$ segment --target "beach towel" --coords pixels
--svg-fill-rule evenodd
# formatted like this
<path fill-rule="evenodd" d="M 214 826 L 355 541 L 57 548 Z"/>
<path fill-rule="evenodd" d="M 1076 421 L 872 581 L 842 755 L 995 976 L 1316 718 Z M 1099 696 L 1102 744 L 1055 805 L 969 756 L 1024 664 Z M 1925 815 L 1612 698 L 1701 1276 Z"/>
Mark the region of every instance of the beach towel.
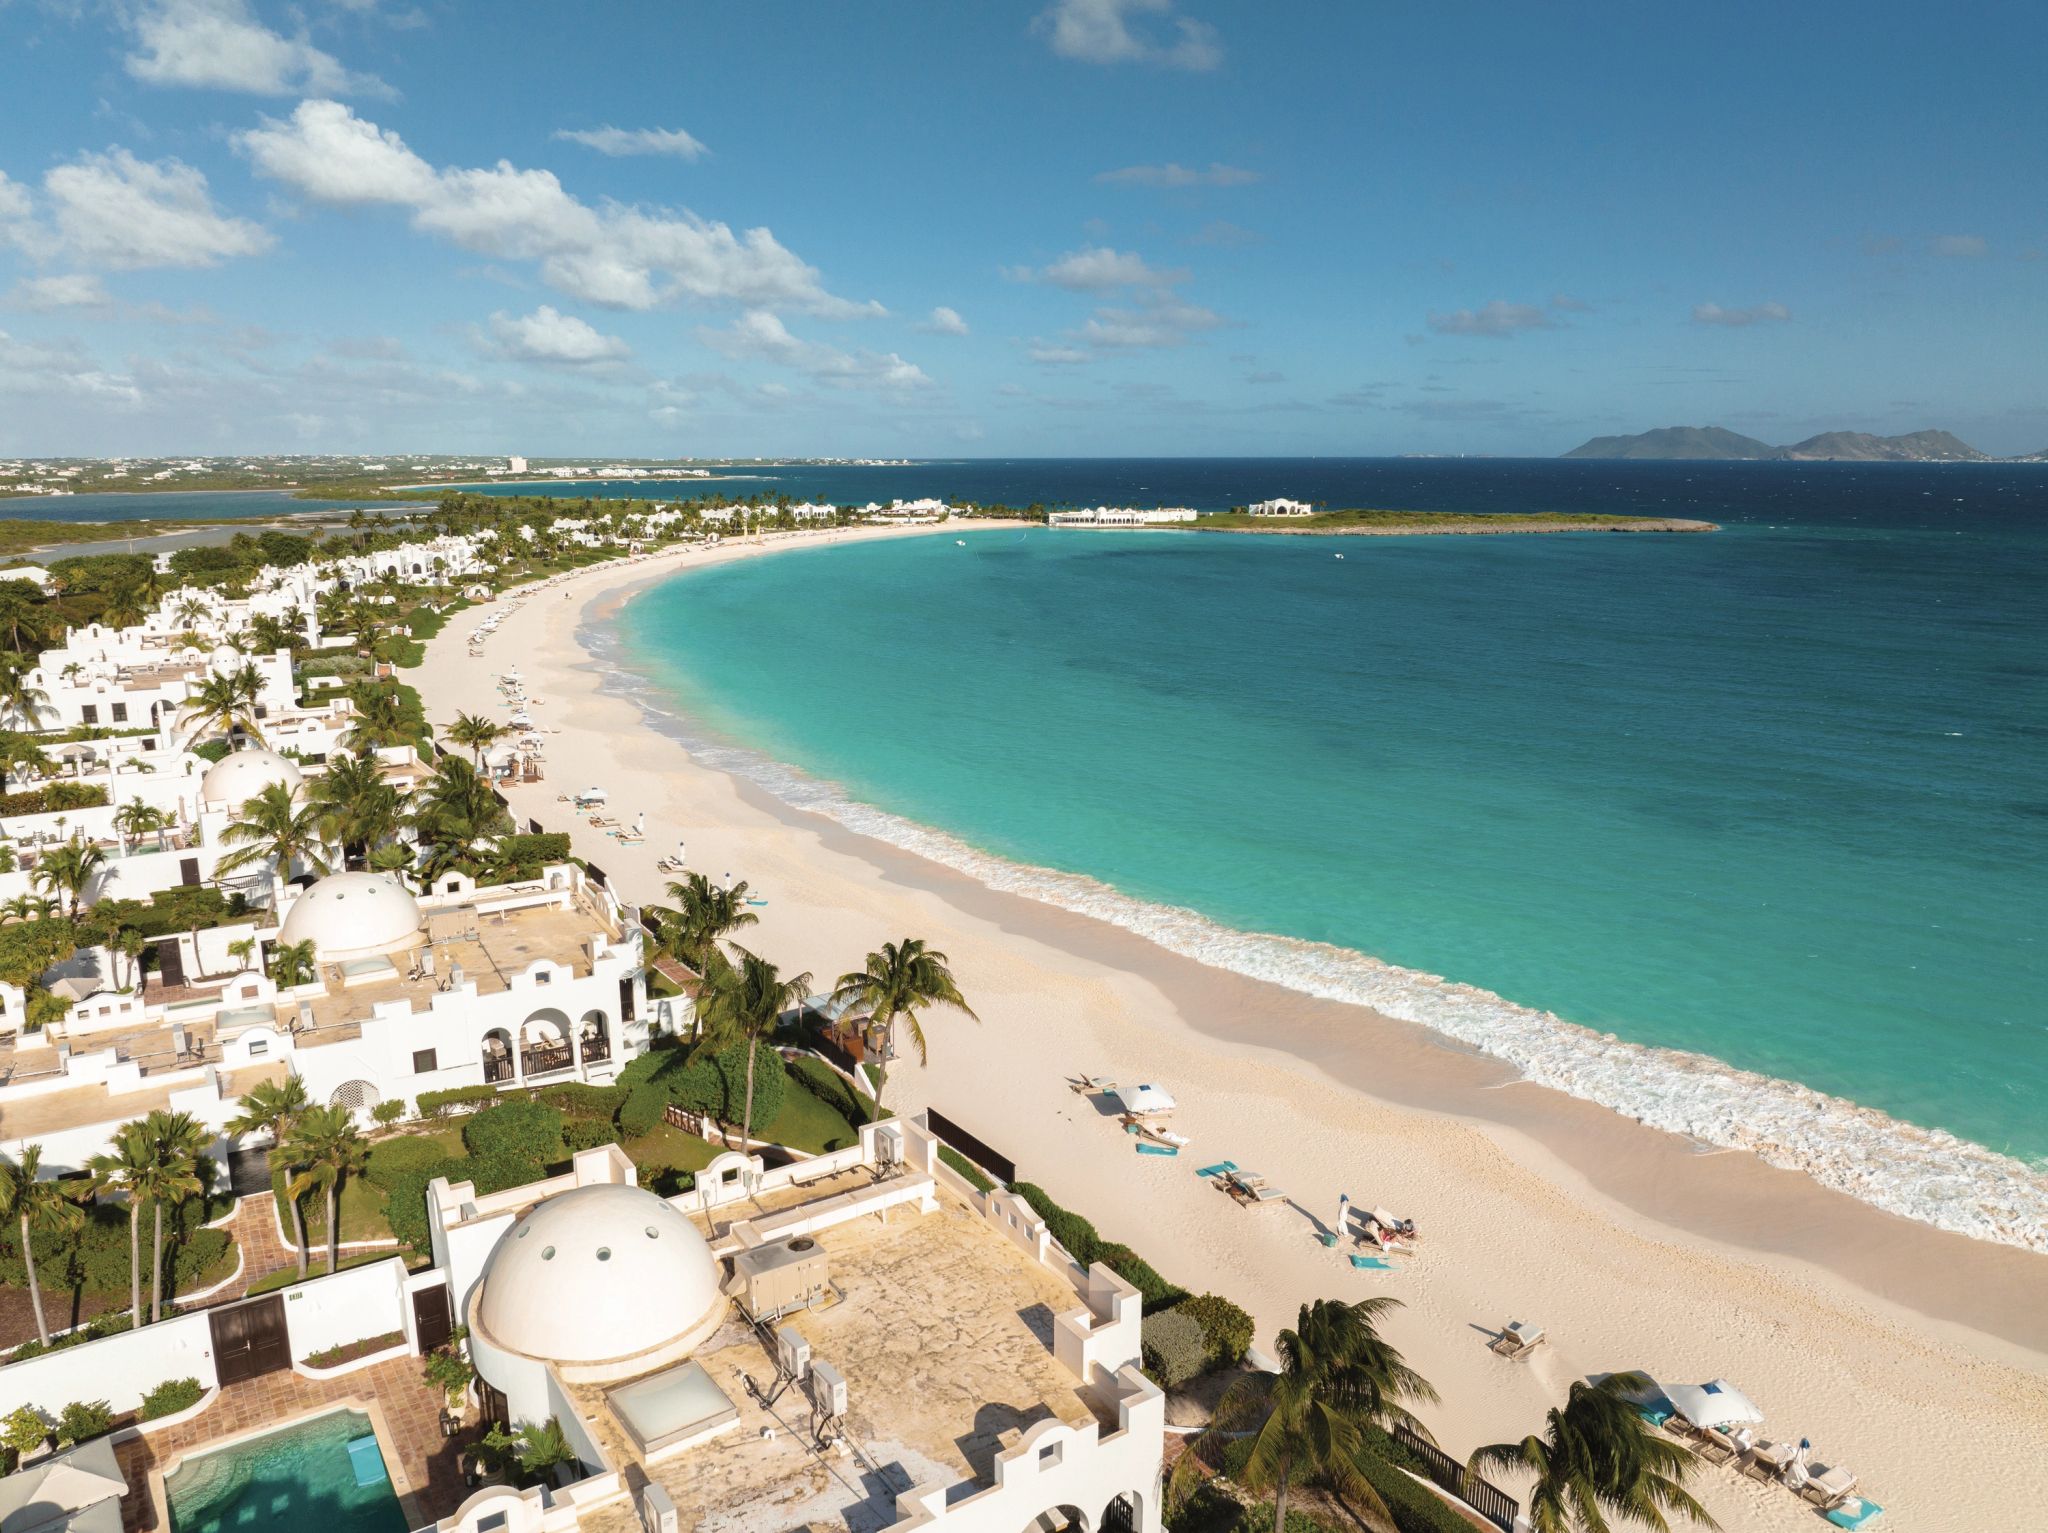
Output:
<path fill-rule="evenodd" d="M 1378 1257 L 1355 1255 L 1349 1257 L 1351 1266 L 1355 1269 L 1366 1270 L 1393 1270 L 1392 1264 Z"/>
<path fill-rule="evenodd" d="M 1211 1166 L 1199 1169 L 1196 1174 L 1203 1178 L 1210 1178 L 1236 1171 L 1238 1168 L 1234 1162 L 1224 1161 Z"/>
<path fill-rule="evenodd" d="M 1178 1147 L 1140 1142 L 1136 1147 L 1138 1152 L 1143 1155 L 1166 1156 L 1176 1156 L 1179 1152 Z"/>
<path fill-rule="evenodd" d="M 1863 1528 L 1881 1515 L 1884 1509 L 1876 1503 L 1852 1497 L 1842 1505 L 1829 1511 L 1825 1515 L 1827 1520 L 1837 1526 L 1851 1530 Z"/>

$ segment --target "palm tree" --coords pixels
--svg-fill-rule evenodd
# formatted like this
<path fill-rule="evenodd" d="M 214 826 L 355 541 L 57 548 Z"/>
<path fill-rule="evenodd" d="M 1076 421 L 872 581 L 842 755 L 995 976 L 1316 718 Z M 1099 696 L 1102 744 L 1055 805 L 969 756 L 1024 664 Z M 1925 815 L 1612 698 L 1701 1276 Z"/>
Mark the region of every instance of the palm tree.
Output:
<path fill-rule="evenodd" d="M 159 1110 L 150 1113 L 138 1126 L 148 1145 L 150 1157 L 135 1181 L 136 1191 L 150 1202 L 153 1214 L 152 1323 L 162 1319 L 163 1213 L 166 1204 L 174 1208 L 205 1190 L 198 1166 L 212 1135 L 188 1113 Z"/>
<path fill-rule="evenodd" d="M 112 822 L 115 829 L 121 835 L 124 852 L 144 836 L 153 833 L 159 833 L 159 848 L 161 849 L 161 833 L 171 822 L 165 810 L 138 800 L 131 800 L 114 813 Z"/>
<path fill-rule="evenodd" d="M 1301 1306 L 1295 1329 L 1281 1331 L 1277 1340 L 1280 1370 L 1255 1372 L 1231 1384 L 1219 1400 L 1201 1442 L 1249 1436 L 1253 1445 L 1242 1475 L 1248 1489 L 1275 1494 L 1274 1528 L 1284 1530 L 1288 1490 L 1296 1478 L 1315 1478 L 1359 1502 L 1390 1525 L 1392 1515 L 1355 1464 L 1367 1424 L 1420 1428 L 1401 1401 L 1435 1401 L 1437 1392 L 1376 1332 L 1377 1317 L 1399 1306 L 1399 1300 L 1378 1297 L 1352 1302 L 1321 1300 Z M 1172 1502 L 1183 1501 L 1200 1474 L 1193 1452 L 1177 1463 L 1168 1491 Z"/>
<path fill-rule="evenodd" d="M 1544 1434 L 1479 1448 L 1470 1458 L 1471 1469 L 1510 1468 L 1533 1473 L 1528 1516 L 1536 1533 L 1609 1533 L 1609 1519 L 1666 1530 L 1668 1513 L 1676 1513 L 1711 1528 L 1717 1524 L 1683 1486 L 1694 1459 L 1686 1449 L 1657 1435 L 1640 1416 L 1636 1401 L 1651 1382 L 1639 1372 L 1610 1375 L 1596 1384 L 1573 1381 L 1564 1406 L 1547 1411 Z"/>
<path fill-rule="evenodd" d="M 928 1048 L 918 1012 L 924 1007 L 950 1006 L 978 1023 L 979 1019 L 961 994 L 944 953 L 927 948 L 922 939 L 906 938 L 901 944 L 887 942 L 867 956 L 864 968 L 842 975 L 836 983 L 833 1000 L 862 1008 L 879 1021 L 886 1041 L 893 1040 L 897 1020 L 904 1021 L 922 1068 L 928 1061 Z M 875 1099 L 879 1117 L 892 1048 L 884 1047 L 878 1066 Z"/>
<path fill-rule="evenodd" d="M 131 1255 L 131 1325 L 138 1330 L 142 1323 L 139 1240 L 142 1197 L 140 1189 L 155 1159 L 155 1150 L 139 1120 L 122 1125 L 112 1137 L 110 1150 L 94 1156 L 88 1161 L 93 1193 L 114 1192 L 125 1196 L 128 1205 Z"/>
<path fill-rule="evenodd" d="M 269 968 L 269 978 L 283 989 L 310 982 L 317 974 L 317 951 L 313 939 L 307 939 L 294 944 L 276 943 L 272 950 Z"/>
<path fill-rule="evenodd" d="M 319 811 L 311 805 L 298 803 L 289 784 L 271 782 L 241 806 L 241 817 L 222 831 L 222 840 L 236 848 L 218 861 L 217 872 L 225 875 L 266 860 L 274 863 L 277 877 L 289 879 L 295 860 L 323 877 L 329 870 Z"/>
<path fill-rule="evenodd" d="M 140 958 L 149 946 L 148 938 L 140 928 L 123 924 L 109 937 L 108 946 L 111 952 L 129 960 L 131 982 L 139 983 L 141 979 Z"/>
<path fill-rule="evenodd" d="M 308 1110 L 310 1103 L 303 1080 L 294 1074 L 279 1081 L 264 1081 L 239 1100 L 241 1114 L 227 1125 L 227 1132 L 237 1136 L 267 1132 L 274 1148 L 280 1151 L 290 1137 L 299 1118 Z M 308 1270 L 308 1252 L 302 1212 L 298 1199 L 292 1196 L 289 1200 L 299 1278 L 305 1278 Z"/>
<path fill-rule="evenodd" d="M 195 596 L 186 596 L 178 603 L 174 610 L 175 620 L 184 628 L 192 628 L 212 615 L 211 610 L 204 601 Z"/>
<path fill-rule="evenodd" d="M 338 1197 L 347 1178 L 360 1172 L 367 1162 L 368 1148 L 357 1128 L 352 1114 L 345 1108 L 330 1105 L 307 1108 L 293 1123 L 284 1146 L 290 1164 L 300 1168 L 288 1184 L 288 1196 L 295 1201 L 316 1187 L 325 1189 L 328 1248 L 327 1273 L 337 1271 L 339 1239 Z"/>
<path fill-rule="evenodd" d="M 714 950 L 714 944 L 732 932 L 757 923 L 758 917 L 744 905 L 749 885 L 743 879 L 728 889 L 713 885 L 703 873 L 689 873 L 684 881 L 668 883 L 666 892 L 676 904 L 675 916 L 665 924 L 664 938 L 673 955 L 702 974 Z"/>
<path fill-rule="evenodd" d="M 67 898 L 69 918 L 76 920 L 82 898 L 107 860 L 104 851 L 94 843 L 70 840 L 42 852 L 32 876 L 36 886 L 52 894 L 60 892 Z"/>
<path fill-rule="evenodd" d="M 24 1145 L 18 1163 L 11 1164 L 0 1155 L 0 1220 L 18 1223 L 29 1292 L 40 1341 L 46 1348 L 50 1340 L 42 1303 L 33 1244 L 34 1232 L 63 1236 L 76 1231 L 84 1224 L 85 1212 L 58 1182 L 39 1179 L 41 1144 Z"/>
<path fill-rule="evenodd" d="M 51 710 L 50 700 L 46 692 L 32 684 L 28 679 L 34 664 L 23 657 L 10 655 L 0 665 L 0 720 L 32 730 L 41 728 L 40 716 Z"/>
<path fill-rule="evenodd" d="M 354 717 L 344 737 L 344 742 L 350 749 L 360 751 L 407 743 L 413 738 L 404 718 L 402 704 L 396 687 L 390 685 L 358 684 L 349 689 L 348 694 L 354 710 Z"/>
<path fill-rule="evenodd" d="M 248 699 L 238 673 L 209 675 L 187 698 L 176 719 L 179 728 L 189 727 L 193 735 L 232 736 L 238 729 L 261 744 L 263 737 L 254 714 L 253 700 Z"/>
<path fill-rule="evenodd" d="M 706 969 L 704 994 L 700 1006 L 709 1042 L 743 1040 L 747 1050 L 742 1132 L 743 1146 L 751 1141 L 756 1059 L 759 1039 L 773 1031 L 783 1013 L 803 1003 L 809 995 L 813 976 L 807 971 L 784 981 L 775 965 L 749 951 L 735 947 L 736 964 L 727 961 L 713 949 L 714 959 Z"/>
<path fill-rule="evenodd" d="M 448 727 L 447 738 L 460 746 L 472 749 L 474 763 L 480 770 L 483 765 L 483 752 L 505 733 L 497 724 L 480 716 L 460 711 L 454 722 Z"/>
<path fill-rule="evenodd" d="M 422 876 L 429 879 L 450 866 L 470 865 L 491 839 L 510 827 L 510 818 L 487 779 L 459 756 L 442 756 L 432 777 L 416 793 L 412 822 L 426 851 L 422 861 Z"/>
<path fill-rule="evenodd" d="M 364 860 L 372 846 L 396 834 L 403 820 L 398 792 L 385 780 L 383 764 L 366 748 L 330 758 L 326 774 L 312 782 L 307 796 L 316 809 L 323 832 L 342 847 L 344 864 L 354 865 Z"/>
<path fill-rule="evenodd" d="M 406 876 L 413 871 L 415 856 L 414 849 L 403 841 L 392 841 L 376 847 L 369 854 L 367 865 L 370 871 L 384 873 L 397 879 L 403 886 L 406 882 Z"/>
<path fill-rule="evenodd" d="M 29 921 L 49 919 L 58 913 L 59 904 L 50 898 L 24 894 L 13 897 L 0 906 L 0 915 L 9 920 Z"/>

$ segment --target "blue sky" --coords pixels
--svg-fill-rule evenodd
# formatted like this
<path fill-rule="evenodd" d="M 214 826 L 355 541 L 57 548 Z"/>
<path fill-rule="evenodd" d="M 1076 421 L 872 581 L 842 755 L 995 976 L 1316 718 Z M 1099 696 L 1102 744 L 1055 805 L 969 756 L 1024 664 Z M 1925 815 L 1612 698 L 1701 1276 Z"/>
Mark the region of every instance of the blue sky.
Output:
<path fill-rule="evenodd" d="M 1558 453 L 1594 433 L 1712 422 L 1781 442 L 1824 429 L 1946 427 L 1998 454 L 2048 449 L 2048 96 L 2037 79 L 2048 25 L 2033 6 L 1782 6 L 1226 4 L 1220 0 L 530 5 L 514 0 L 0 0 L 0 453 L 267 451 L 922 455 Z"/>

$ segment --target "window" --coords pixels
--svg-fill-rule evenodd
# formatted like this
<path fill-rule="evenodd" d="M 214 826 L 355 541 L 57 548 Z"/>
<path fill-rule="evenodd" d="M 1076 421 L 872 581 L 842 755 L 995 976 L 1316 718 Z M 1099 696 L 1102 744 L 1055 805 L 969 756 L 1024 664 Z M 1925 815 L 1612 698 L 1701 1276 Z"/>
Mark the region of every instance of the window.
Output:
<path fill-rule="evenodd" d="M 248 1054 L 250 1058 L 261 1058 L 267 1056 L 269 1039 L 252 1039 L 248 1045 Z"/>
<path fill-rule="evenodd" d="M 111 705 L 111 717 L 113 723 L 124 723 L 128 721 L 128 705 L 124 702 L 118 702 Z"/>
<path fill-rule="evenodd" d="M 437 1051 L 432 1049 L 414 1051 L 412 1060 L 413 1072 L 417 1074 L 433 1073 L 437 1068 Z"/>
<path fill-rule="evenodd" d="M 96 725 L 98 721 L 98 710 L 96 705 L 81 705 L 81 718 L 83 723 L 87 725 Z"/>

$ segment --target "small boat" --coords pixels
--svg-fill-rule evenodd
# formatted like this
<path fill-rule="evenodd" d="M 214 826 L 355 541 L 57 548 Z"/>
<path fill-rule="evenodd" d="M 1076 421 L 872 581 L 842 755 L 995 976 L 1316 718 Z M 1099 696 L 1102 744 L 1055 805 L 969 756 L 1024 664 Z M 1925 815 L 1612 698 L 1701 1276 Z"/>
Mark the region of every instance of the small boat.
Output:
<path fill-rule="evenodd" d="M 966 547 L 965 540 L 960 539 L 956 539 L 956 546 Z"/>
<path fill-rule="evenodd" d="M 1333 557 L 1337 560 L 1342 561 L 1345 557 L 1344 553 L 1335 553 Z"/>

